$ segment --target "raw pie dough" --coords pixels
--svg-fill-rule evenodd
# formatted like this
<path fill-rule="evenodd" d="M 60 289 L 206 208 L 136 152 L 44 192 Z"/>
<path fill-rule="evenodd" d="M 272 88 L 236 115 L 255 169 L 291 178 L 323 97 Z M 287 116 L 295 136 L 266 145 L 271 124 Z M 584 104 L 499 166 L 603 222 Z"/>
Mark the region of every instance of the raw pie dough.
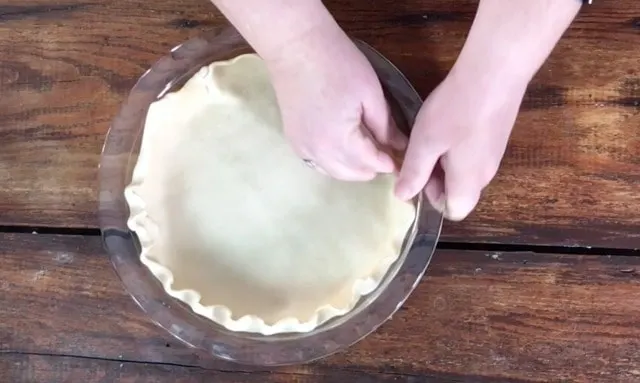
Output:
<path fill-rule="evenodd" d="M 124 192 L 132 213 L 127 225 L 138 234 L 142 247 L 141 260 L 160 281 L 168 294 L 186 303 L 197 313 L 214 321 L 230 330 L 252 332 L 268 335 L 285 332 L 308 332 L 329 319 L 350 312 L 360 297 L 373 291 L 399 255 L 402 243 L 415 218 L 415 206 L 393 197 L 393 176 L 382 175 L 367 183 L 341 182 L 322 175 L 305 165 L 291 150 L 282 133 L 279 109 L 263 61 L 254 53 L 205 66 L 179 90 L 152 104 L 148 113 L 140 152 L 131 183 Z"/>

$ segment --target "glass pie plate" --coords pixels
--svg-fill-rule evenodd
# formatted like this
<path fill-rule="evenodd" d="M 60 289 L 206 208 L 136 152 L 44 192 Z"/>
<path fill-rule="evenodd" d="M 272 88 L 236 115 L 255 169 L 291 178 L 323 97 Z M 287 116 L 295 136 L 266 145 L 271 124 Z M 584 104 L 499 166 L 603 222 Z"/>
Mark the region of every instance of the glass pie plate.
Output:
<path fill-rule="evenodd" d="M 295 333 L 266 336 L 251 333 L 233 332 L 195 313 L 185 304 L 167 294 L 160 283 L 140 261 L 140 245 L 136 236 L 127 226 L 129 211 L 124 195 L 124 189 L 130 182 L 139 151 L 147 111 L 151 103 L 178 89 L 202 67 L 216 61 L 230 59 L 241 54 L 254 52 L 233 27 L 225 27 L 194 38 L 174 48 L 146 71 L 133 88 L 112 123 L 103 147 L 99 173 L 100 177 L 99 212 L 103 242 L 115 270 L 131 297 L 156 324 L 187 345 L 224 360 L 252 366 L 276 366 L 310 362 L 347 348 L 374 331 L 395 313 L 420 281 L 430 262 L 442 226 L 442 216 L 419 197 L 415 199 L 417 213 L 414 222 L 405 239 L 401 255 L 391 267 L 377 289 L 361 299 L 351 312 L 328 321 L 309 333 Z M 371 47 L 360 41 L 353 40 L 370 61 L 382 83 L 398 126 L 408 133 L 422 101 L 418 94 L 399 70 Z"/>

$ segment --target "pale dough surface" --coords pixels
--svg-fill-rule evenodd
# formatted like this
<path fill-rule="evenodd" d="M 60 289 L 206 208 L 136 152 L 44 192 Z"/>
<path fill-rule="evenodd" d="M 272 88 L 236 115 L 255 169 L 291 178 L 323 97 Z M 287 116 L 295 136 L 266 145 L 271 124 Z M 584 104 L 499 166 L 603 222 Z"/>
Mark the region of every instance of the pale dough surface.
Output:
<path fill-rule="evenodd" d="M 307 332 L 333 317 L 347 313 L 360 297 L 373 291 L 399 254 L 402 242 L 414 219 L 415 209 L 412 204 L 400 201 L 393 196 L 393 177 L 385 175 L 365 183 L 340 182 L 322 175 L 306 166 L 291 150 L 282 133 L 279 109 L 264 63 L 258 56 L 251 54 L 205 66 L 179 90 L 152 104 L 148 112 L 140 152 L 131 183 L 124 192 L 131 211 L 129 227 L 137 233 L 142 245 L 141 260 L 161 282 L 168 293 L 190 305 L 194 311 L 232 330 L 255 332 L 267 335 L 284 332 Z"/>

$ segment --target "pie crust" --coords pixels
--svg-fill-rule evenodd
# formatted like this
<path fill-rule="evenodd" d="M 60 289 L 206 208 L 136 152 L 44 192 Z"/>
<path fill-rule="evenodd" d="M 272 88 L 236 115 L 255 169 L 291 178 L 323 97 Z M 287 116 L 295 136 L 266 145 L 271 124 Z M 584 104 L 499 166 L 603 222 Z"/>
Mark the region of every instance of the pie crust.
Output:
<path fill-rule="evenodd" d="M 150 106 L 146 120 L 140 151 L 131 182 L 124 192 L 130 211 L 128 226 L 137 234 L 142 248 L 140 260 L 161 283 L 167 293 L 189 305 L 195 312 L 231 330 L 269 335 L 286 332 L 309 332 L 331 318 L 349 313 L 361 297 L 373 291 L 399 256 L 404 239 L 415 218 L 415 206 L 393 197 L 394 175 L 380 175 L 371 182 L 344 182 L 329 178 L 310 168 L 294 154 L 283 135 L 278 106 L 264 62 L 254 53 L 202 67 L 179 91 L 168 94 Z"/>

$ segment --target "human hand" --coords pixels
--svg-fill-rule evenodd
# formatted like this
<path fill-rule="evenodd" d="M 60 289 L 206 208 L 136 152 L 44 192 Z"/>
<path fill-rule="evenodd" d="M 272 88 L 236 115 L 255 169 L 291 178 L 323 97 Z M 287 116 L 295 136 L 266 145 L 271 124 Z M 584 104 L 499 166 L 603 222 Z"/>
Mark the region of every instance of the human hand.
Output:
<path fill-rule="evenodd" d="M 497 172 L 528 83 L 542 64 L 580 9 L 581 2 L 544 0 L 532 2 L 516 2 L 497 0 L 481 0 L 477 13 L 463 48 L 450 74 L 427 99 L 417 117 L 405 158 L 396 187 L 396 195 L 406 199 L 413 197 L 424 188 L 427 199 L 450 220 L 462 220 L 474 209 L 484 188 Z"/>
<path fill-rule="evenodd" d="M 525 92 L 527 83 L 523 81 L 511 81 L 505 78 L 495 78 L 490 74 L 469 76 L 473 71 L 458 67 L 436 88 L 426 100 L 417 116 L 401 171 L 396 186 L 396 194 L 403 199 L 409 199 L 423 190 L 428 200 L 435 209 L 443 213 L 447 219 L 458 221 L 464 219 L 476 206 L 483 190 L 494 177 L 498 169 Z"/>
<path fill-rule="evenodd" d="M 318 170 L 338 179 L 353 181 L 363 181 L 372 179 L 379 173 L 390 173 L 397 169 L 390 155 L 392 149 L 401 151 L 406 148 L 407 140 L 393 123 L 390 117 L 390 111 L 377 76 L 366 58 L 332 19 L 274 52 L 263 56 L 268 67 L 281 111 L 285 134 L 298 155 L 313 162 Z"/>

